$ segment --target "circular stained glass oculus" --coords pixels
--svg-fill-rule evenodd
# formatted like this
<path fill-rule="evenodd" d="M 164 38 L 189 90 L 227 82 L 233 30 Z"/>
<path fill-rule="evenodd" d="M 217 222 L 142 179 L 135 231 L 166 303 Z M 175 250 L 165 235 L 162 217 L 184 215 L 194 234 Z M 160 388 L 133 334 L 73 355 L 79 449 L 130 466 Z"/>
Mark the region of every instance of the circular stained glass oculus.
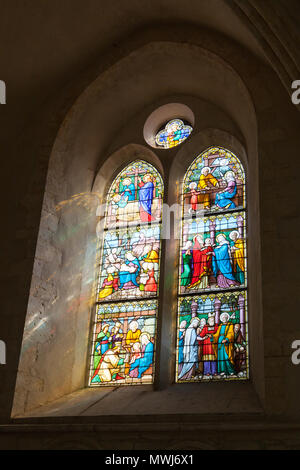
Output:
<path fill-rule="evenodd" d="M 155 141 L 158 146 L 166 149 L 171 148 L 177 146 L 187 139 L 193 130 L 193 128 L 182 120 L 180 119 L 174 119 L 166 123 L 163 129 L 162 129 L 156 134 Z"/>

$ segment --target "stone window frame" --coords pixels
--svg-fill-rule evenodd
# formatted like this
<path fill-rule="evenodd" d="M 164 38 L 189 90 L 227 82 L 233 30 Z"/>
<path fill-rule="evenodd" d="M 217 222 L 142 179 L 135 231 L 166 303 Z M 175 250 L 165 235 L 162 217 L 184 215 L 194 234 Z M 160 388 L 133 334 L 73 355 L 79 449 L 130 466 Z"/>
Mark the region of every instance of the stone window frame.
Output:
<path fill-rule="evenodd" d="M 83 192 L 95 198 L 95 208 L 103 196 L 103 182 L 110 178 L 114 170 L 138 157 L 147 160 L 158 168 L 169 187 L 165 187 L 165 200 L 171 205 L 178 201 L 176 182 L 186 170 L 186 164 L 202 151 L 215 144 L 227 148 L 244 159 L 243 164 L 248 176 L 248 231 L 250 243 L 248 247 L 249 299 L 249 323 L 255 334 L 249 332 L 251 344 L 251 384 L 246 385 L 259 399 L 260 403 L 264 403 L 263 332 L 260 241 L 258 151 L 256 113 L 250 93 L 238 73 L 220 57 L 196 45 L 157 42 L 142 46 L 133 58 L 124 58 L 106 74 L 101 75 L 87 87 L 68 113 L 57 134 L 51 153 L 43 210 L 51 209 L 56 202 L 73 200 L 73 195 Z M 11 416 L 21 416 L 23 404 L 27 402 L 26 393 L 33 397 L 28 406 L 29 417 L 31 409 L 81 390 L 85 385 L 84 373 L 87 369 L 83 358 L 87 352 L 88 336 L 87 325 L 91 325 L 91 308 L 87 309 L 84 297 L 76 309 L 76 320 L 71 324 L 72 340 L 72 369 L 67 377 L 60 383 L 60 375 L 53 369 L 45 382 L 50 392 L 39 389 L 40 384 L 44 382 L 40 364 L 33 383 L 31 379 L 31 356 L 24 361 L 21 355 L 15 395 L 16 405 Z M 143 94 L 137 95 L 135 90 L 128 90 L 119 96 L 126 98 L 126 106 L 118 100 L 113 100 L 115 89 L 111 85 L 119 77 L 120 67 L 140 67 L 139 60 L 146 61 L 148 53 L 162 55 L 164 65 L 166 61 L 166 54 L 184 54 L 184 60 L 190 57 L 191 64 L 195 69 L 192 77 L 202 77 L 193 88 L 188 80 L 184 91 L 180 90 L 171 95 L 162 94 L 161 83 L 151 77 L 150 95 L 145 95 L 145 86 L 143 82 Z M 148 115 L 160 105 L 178 102 L 185 103 L 195 112 L 196 120 L 194 131 L 187 141 L 174 149 L 149 149 L 145 143 L 141 132 Z M 154 384 L 154 391 L 165 390 L 173 383 L 175 354 L 174 340 L 165 333 L 176 330 L 169 328 L 176 317 L 168 308 L 169 300 L 175 295 L 170 284 L 178 285 L 172 282 L 165 283 L 163 278 L 171 273 L 170 281 L 174 279 L 176 268 L 173 255 L 176 251 L 176 243 L 169 242 L 166 246 L 166 256 L 162 255 L 161 287 L 163 294 L 158 314 L 160 319 L 159 330 L 163 340 L 158 351 L 157 373 L 159 378 Z M 92 242 L 97 221 L 91 218 L 87 223 L 87 229 L 80 241 L 81 248 L 86 249 L 80 269 L 81 285 L 76 285 L 76 296 L 81 293 L 92 276 L 91 268 L 95 254 Z M 38 282 L 41 269 L 51 273 L 57 268 L 62 271 L 53 288 L 53 295 L 62 286 L 65 269 L 64 262 L 70 255 L 68 248 L 62 253 L 54 251 L 51 242 L 45 253 L 45 263 L 35 262 L 33 281 Z M 54 307 L 50 306 L 46 313 L 50 321 L 58 321 L 60 331 L 66 327 L 66 304 L 57 302 Z M 52 213 L 50 219 L 55 236 L 59 236 L 70 219 L 66 213 L 57 218 Z M 202 393 L 217 386 L 218 396 L 225 385 L 224 392 L 230 402 L 230 384 L 203 384 Z M 182 392 L 187 386 L 191 391 L 194 384 L 173 384 L 172 389 L 181 388 Z M 128 116 L 117 119 L 121 104 L 121 109 L 126 109 Z M 30 323 L 34 310 L 29 307 L 26 323 Z M 207 409 L 199 407 L 197 412 L 205 413 Z M 40 352 L 37 346 L 37 355 L 32 351 L 33 360 Z M 79 211 L 75 215 L 75 220 L 83 213 Z M 235 391 L 243 384 L 234 384 Z M 58 354 L 57 349 L 52 354 L 52 358 Z M 185 67 L 179 70 L 184 75 Z M 196 384 L 197 393 L 201 384 Z M 224 405 L 224 411 L 229 411 L 228 407 Z M 57 339 L 64 342 L 64 336 Z M 212 80 L 205 80 L 208 75 Z M 61 175 L 66 179 L 56 178 Z M 105 97 L 105 105 L 101 104 Z"/>
<path fill-rule="evenodd" d="M 160 292 L 158 298 L 158 317 L 157 348 L 154 383 L 153 387 L 154 391 L 164 390 L 170 387 L 174 389 L 179 387 L 186 392 L 194 386 L 199 387 L 199 393 L 206 387 L 211 388 L 212 394 L 218 395 L 218 393 L 227 394 L 226 386 L 230 395 L 232 391 L 226 382 L 210 383 L 175 383 L 176 351 L 176 324 L 177 318 L 179 239 L 162 240 L 160 283 Z M 253 208 L 251 202 L 252 197 L 256 199 L 258 195 L 253 194 L 248 186 L 252 182 L 249 173 L 249 164 L 246 150 L 242 143 L 234 136 L 222 130 L 209 128 L 191 135 L 188 140 L 177 147 L 171 167 L 168 174 L 164 173 L 159 156 L 145 148 L 135 149 L 131 157 L 129 151 L 130 146 L 121 149 L 109 157 L 100 170 L 100 174 L 105 174 L 108 167 L 122 161 L 122 165 L 113 172 L 114 177 L 129 163 L 135 160 L 137 155 L 142 159 L 154 165 L 161 172 L 165 187 L 164 196 L 164 203 L 171 205 L 175 203 L 181 203 L 181 193 L 180 184 L 189 166 L 197 156 L 212 146 L 218 146 L 229 150 L 239 158 L 244 168 L 247 188 L 247 209 L 246 213 L 247 229 L 249 229 L 249 219 L 253 219 Z M 257 301 L 257 292 L 253 283 L 253 276 L 248 266 L 248 331 L 250 366 L 250 380 L 235 382 L 234 387 L 238 390 L 242 387 L 248 387 L 250 395 L 259 395 L 261 401 L 260 389 L 263 385 L 257 364 L 261 362 L 262 353 L 262 330 L 259 335 L 255 335 L 255 330 L 260 319 L 253 317 L 253 312 L 259 312 L 259 305 Z M 248 239 L 248 259 L 253 258 L 253 240 Z M 181 215 L 179 219 L 174 218 L 174 227 L 181 227 Z M 97 175 L 93 190 L 97 190 L 101 177 Z M 171 273 L 172 280 L 165 284 L 165 273 Z M 197 412 L 201 413 L 205 412 L 205 407 L 199 405 Z M 109 179 L 106 188 L 111 184 L 113 179 Z"/>

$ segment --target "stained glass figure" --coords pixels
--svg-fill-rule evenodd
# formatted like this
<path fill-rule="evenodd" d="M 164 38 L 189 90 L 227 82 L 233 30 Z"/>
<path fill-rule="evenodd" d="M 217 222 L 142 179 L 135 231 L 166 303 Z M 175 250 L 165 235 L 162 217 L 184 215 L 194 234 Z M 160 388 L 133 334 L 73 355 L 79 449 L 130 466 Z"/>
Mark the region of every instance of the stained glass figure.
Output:
<path fill-rule="evenodd" d="M 229 151 L 219 147 L 212 147 L 196 158 L 187 171 L 183 181 L 182 203 L 183 207 L 182 227 L 180 249 L 177 342 L 177 357 L 176 382 L 211 380 L 244 380 L 248 378 L 247 289 L 246 218 L 245 175 L 241 161 Z"/>
<path fill-rule="evenodd" d="M 188 169 L 184 182 L 183 188 L 184 210 L 184 215 L 195 215 L 205 212 L 219 212 L 238 209 L 245 207 L 245 177 L 243 168 L 237 157 L 231 152 L 225 149 L 217 147 L 212 147 L 197 158 Z"/>
<path fill-rule="evenodd" d="M 184 219 L 183 226 L 181 248 L 180 293 L 189 293 L 193 291 L 211 290 L 229 288 L 246 287 L 246 275 L 245 212 L 229 212 L 202 218 L 194 218 Z"/>
<path fill-rule="evenodd" d="M 163 185 L 161 176 L 153 166 L 141 160 L 137 160 L 125 168 L 116 178 L 110 188 L 107 199 L 107 215 L 106 219 L 107 227 L 114 227 L 147 222 L 160 222 L 163 192 Z"/>
<path fill-rule="evenodd" d="M 244 380 L 249 377 L 248 364 L 247 319 L 247 302 L 246 291 L 234 291 L 222 293 L 196 296 L 180 297 L 178 306 L 177 355 L 176 382 L 194 381 Z"/>
<path fill-rule="evenodd" d="M 156 144 L 164 148 L 171 148 L 176 146 L 180 144 L 187 139 L 193 130 L 191 126 L 186 124 L 180 119 L 173 119 L 166 124 L 165 128 L 159 131 L 156 136 Z"/>
<path fill-rule="evenodd" d="M 155 347 L 157 300 L 151 301 L 107 304 L 103 304 L 98 306 L 93 335 L 92 352 L 90 363 L 90 386 L 106 385 L 110 386 L 114 385 L 143 384 L 152 383 L 154 374 L 154 363 Z"/>
<path fill-rule="evenodd" d="M 161 217 L 163 190 L 162 177 L 153 166 L 143 160 L 136 160 L 119 173 L 113 182 L 108 192 L 103 237 L 100 249 L 99 274 L 96 296 L 96 314 L 91 349 L 89 386 L 135 385 L 153 382 L 156 333 L 157 303 L 159 280 Z"/>

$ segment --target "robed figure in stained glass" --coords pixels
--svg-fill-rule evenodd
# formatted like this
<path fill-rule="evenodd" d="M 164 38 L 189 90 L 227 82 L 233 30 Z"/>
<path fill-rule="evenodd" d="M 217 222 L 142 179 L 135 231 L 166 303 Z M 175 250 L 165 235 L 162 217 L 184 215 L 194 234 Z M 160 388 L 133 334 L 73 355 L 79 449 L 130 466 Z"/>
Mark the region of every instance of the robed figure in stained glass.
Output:
<path fill-rule="evenodd" d="M 123 190 L 121 194 L 123 200 L 132 201 L 136 200 L 135 199 L 135 193 L 136 189 L 134 184 L 131 180 L 130 178 L 124 178 L 124 180 L 122 182 L 123 186 Z"/>
<path fill-rule="evenodd" d="M 191 378 L 195 373 L 198 366 L 198 348 L 197 333 L 197 329 L 200 323 L 200 318 L 196 317 L 192 319 L 192 320 L 189 326 L 186 330 L 184 341 L 183 352 L 183 366 L 178 376 L 180 380 Z"/>
<path fill-rule="evenodd" d="M 234 173 L 233 171 L 227 171 L 229 172 L 225 173 L 224 178 L 227 184 L 226 188 L 224 190 L 217 193 L 215 199 L 215 204 L 220 208 L 233 209 L 237 206 L 236 205 L 232 200 L 236 195 L 237 191 L 237 187 L 235 178 Z"/>
<path fill-rule="evenodd" d="M 212 187 L 218 187 L 219 183 L 217 179 L 211 174 L 211 169 L 208 167 L 204 167 L 201 171 L 201 175 L 199 180 L 198 187 L 201 191 L 198 197 L 199 202 L 204 204 L 204 209 L 209 209 L 210 207 L 210 195 L 209 193 Z"/>
<path fill-rule="evenodd" d="M 153 362 L 154 346 L 150 339 L 150 335 L 147 333 L 142 333 L 140 337 L 140 341 L 142 345 L 142 351 L 139 357 L 131 364 L 129 374 L 131 374 L 136 368 L 137 374 L 137 378 L 141 378 L 144 373 L 149 369 Z"/>
<path fill-rule="evenodd" d="M 100 332 L 97 337 L 97 341 L 95 346 L 94 363 L 94 369 L 96 369 L 102 356 L 109 348 L 109 340 L 110 336 L 109 331 L 109 326 L 108 324 L 104 324 L 101 331 Z"/>
<path fill-rule="evenodd" d="M 204 376 L 217 375 L 217 356 L 214 349 L 211 339 L 212 335 L 216 334 L 218 328 L 218 324 L 215 324 L 215 320 L 214 315 L 209 315 L 207 322 L 200 333 L 200 337 L 203 338 L 202 349 L 202 359 L 204 362 L 203 372 Z"/>
<path fill-rule="evenodd" d="M 100 300 L 109 296 L 113 293 L 114 289 L 114 275 L 113 277 L 114 268 L 112 267 L 107 268 L 108 276 L 104 279 L 102 284 L 102 288 L 98 295 L 98 299 Z"/>
<path fill-rule="evenodd" d="M 211 273 L 212 267 L 212 256 L 214 253 L 214 251 L 212 247 L 212 243 L 210 238 L 206 238 L 204 245 L 201 249 L 200 252 L 200 257 L 199 262 L 200 266 L 199 279 L 199 288 L 203 289 L 208 287 L 209 283 L 208 282 L 208 278 Z"/>
<path fill-rule="evenodd" d="M 197 183 L 195 182 L 191 182 L 189 186 L 191 196 L 190 197 L 190 202 L 191 208 L 189 211 L 189 212 L 193 211 L 196 212 L 198 207 L 198 192 L 196 191 L 197 185 Z"/>
<path fill-rule="evenodd" d="M 211 335 L 211 339 L 217 360 L 217 366 L 218 374 L 223 375 L 229 376 L 235 374 L 234 363 L 234 325 L 230 321 L 230 316 L 226 311 L 220 315 L 220 319 L 221 323 L 218 328 L 215 334 Z"/>
<path fill-rule="evenodd" d="M 109 349 L 105 352 L 101 358 L 97 367 L 91 379 L 91 383 L 95 383 L 108 382 L 115 380 L 122 380 L 125 378 L 119 375 L 120 367 L 124 362 L 123 358 L 120 358 L 120 355 L 119 355 L 121 347 L 121 343 L 117 343 L 113 349 Z"/>
<path fill-rule="evenodd" d="M 148 274 L 148 278 L 144 286 L 144 291 L 147 292 L 156 292 L 157 290 L 157 284 L 154 275 L 154 268 L 152 263 L 148 263 L 149 268 L 147 274 Z"/>
<path fill-rule="evenodd" d="M 184 346 L 184 341 L 186 329 L 187 322 L 188 321 L 184 320 L 180 322 L 179 331 L 178 350 L 178 373 L 180 374 L 181 371 L 183 366 L 184 358 L 183 350 Z"/>
<path fill-rule="evenodd" d="M 116 345 L 117 343 L 121 343 L 123 338 L 123 332 L 121 326 L 122 326 L 120 322 L 118 321 L 116 321 L 115 326 L 112 328 L 111 333 L 111 344 L 112 350 Z"/>
<path fill-rule="evenodd" d="M 192 243 L 193 242 L 189 241 L 186 244 L 182 253 L 182 266 L 181 285 L 184 286 L 189 286 L 190 282 L 191 282 L 192 272 L 192 255 L 191 251 Z"/>
<path fill-rule="evenodd" d="M 199 288 L 204 289 L 208 287 L 208 277 L 211 273 L 212 267 L 212 255 L 215 253 L 212 247 L 212 243 L 210 238 L 206 239 L 203 246 L 203 239 L 199 236 L 197 236 L 193 239 L 195 240 L 192 253 L 193 263 L 193 275 L 189 287 L 193 288 L 197 286 Z"/>
<path fill-rule="evenodd" d="M 141 330 L 139 328 L 138 322 L 134 320 L 129 324 L 129 328 L 128 331 L 126 335 L 126 345 L 130 346 L 135 343 L 138 342 L 141 334 Z"/>
<path fill-rule="evenodd" d="M 142 222 L 150 222 L 154 219 L 151 213 L 154 189 L 154 185 L 150 174 L 146 174 L 141 182 L 141 178 L 138 183 L 139 189 L 139 202 L 140 218 Z"/>
<path fill-rule="evenodd" d="M 200 280 L 200 267 L 201 253 L 201 249 L 203 245 L 203 241 L 202 237 L 198 236 L 194 236 L 194 243 L 192 249 L 192 260 L 193 264 L 192 273 L 192 277 L 190 285 L 190 287 L 197 285 Z"/>
<path fill-rule="evenodd" d="M 241 326 L 238 322 L 234 326 L 234 364 L 236 373 L 241 374 L 243 370 L 246 366 L 246 342 L 241 330 Z"/>
<path fill-rule="evenodd" d="M 244 241 L 241 237 L 238 231 L 235 230 L 230 233 L 229 238 L 235 243 L 231 248 L 233 263 L 233 269 L 235 276 L 236 280 L 241 284 L 245 284 L 245 258 Z"/>
<path fill-rule="evenodd" d="M 131 282 L 134 286 L 139 287 L 137 280 L 137 276 L 139 275 L 141 267 L 140 262 L 136 256 L 131 252 L 127 252 L 125 255 L 125 263 L 121 264 L 119 275 L 120 285 L 120 289 L 127 288 L 131 288 Z"/>
<path fill-rule="evenodd" d="M 235 279 L 232 269 L 231 259 L 230 256 L 229 243 L 226 238 L 224 234 L 219 234 L 216 238 L 218 245 L 214 250 L 214 254 L 212 262 L 212 266 L 214 274 L 217 280 L 217 285 L 221 288 L 225 288 L 234 286 L 238 286 L 239 284 Z"/>
<path fill-rule="evenodd" d="M 129 324 L 129 328 L 126 337 L 126 348 L 129 353 L 129 360 L 125 362 L 125 374 L 129 374 L 130 370 L 130 363 L 133 362 L 134 358 L 136 358 L 136 352 L 135 345 L 140 343 L 141 330 L 139 328 L 138 321 L 134 320 Z"/>

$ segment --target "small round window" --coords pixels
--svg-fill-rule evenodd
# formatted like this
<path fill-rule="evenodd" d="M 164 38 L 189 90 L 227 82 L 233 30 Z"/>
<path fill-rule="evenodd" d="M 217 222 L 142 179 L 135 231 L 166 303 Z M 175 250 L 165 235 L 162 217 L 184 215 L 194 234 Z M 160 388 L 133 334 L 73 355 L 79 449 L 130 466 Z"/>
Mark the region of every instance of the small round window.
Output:
<path fill-rule="evenodd" d="M 156 135 L 155 140 L 157 146 L 168 149 L 177 146 L 187 139 L 193 130 L 193 128 L 187 122 L 180 119 L 172 119 L 166 123 L 164 127 L 160 129 Z"/>

